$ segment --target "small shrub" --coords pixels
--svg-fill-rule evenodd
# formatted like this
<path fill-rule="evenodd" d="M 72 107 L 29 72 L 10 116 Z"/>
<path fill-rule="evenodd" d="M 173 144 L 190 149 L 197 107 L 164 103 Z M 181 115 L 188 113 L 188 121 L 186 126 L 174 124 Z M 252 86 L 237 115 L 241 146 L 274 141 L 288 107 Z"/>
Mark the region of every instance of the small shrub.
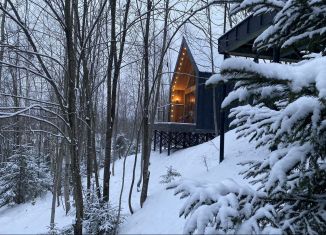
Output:
<path fill-rule="evenodd" d="M 97 196 L 95 191 L 90 191 L 87 196 L 84 214 L 84 227 L 87 233 L 94 234 L 102 233 L 109 234 L 115 234 L 120 223 L 123 222 L 123 218 L 118 221 L 118 210 L 110 204 L 105 202 L 101 202 Z"/>
<path fill-rule="evenodd" d="M 159 176 L 163 179 L 159 182 L 162 184 L 167 184 L 175 180 L 175 178 L 180 177 L 181 177 L 181 174 L 171 166 L 169 167 L 167 167 L 167 173 L 165 175 Z"/>

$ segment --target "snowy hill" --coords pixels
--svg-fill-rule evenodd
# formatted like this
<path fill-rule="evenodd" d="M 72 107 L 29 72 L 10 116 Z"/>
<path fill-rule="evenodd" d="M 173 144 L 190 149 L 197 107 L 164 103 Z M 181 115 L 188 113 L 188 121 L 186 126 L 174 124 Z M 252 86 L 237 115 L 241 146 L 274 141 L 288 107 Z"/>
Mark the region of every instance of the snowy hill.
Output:
<path fill-rule="evenodd" d="M 126 163 L 126 174 L 125 185 L 122 204 L 123 208 L 123 213 L 126 217 L 125 221 L 121 226 L 121 234 L 144 234 L 148 233 L 163 234 L 178 234 L 182 233 L 185 220 L 178 217 L 179 211 L 182 205 L 182 201 L 176 196 L 174 196 L 173 190 L 165 190 L 165 185 L 158 183 L 161 179 L 160 176 L 166 173 L 167 167 L 172 166 L 185 178 L 214 183 L 227 178 L 231 178 L 240 183 L 247 183 L 237 174 L 242 168 L 236 164 L 242 161 L 261 157 L 267 154 L 267 149 L 261 148 L 256 150 L 253 143 L 248 143 L 248 139 L 236 139 L 235 131 L 231 131 L 226 134 L 225 161 L 218 165 L 219 147 L 219 138 L 200 145 L 183 150 L 179 150 L 168 156 L 164 153 L 153 152 L 151 156 L 149 196 L 142 209 L 140 209 L 139 202 L 140 193 L 134 188 L 132 202 L 135 213 L 131 216 L 128 209 L 128 196 L 132 173 L 132 168 L 134 160 L 134 156 L 128 156 Z M 51 194 L 49 193 L 44 197 L 33 204 L 29 203 L 9 208 L 4 208 L 0 209 L 0 233 L 46 233 L 50 220 Z M 117 205 L 121 188 L 122 160 L 117 160 L 115 167 L 115 176 L 112 176 L 110 197 L 113 204 Z M 59 229 L 70 224 L 73 220 L 73 214 L 66 216 L 61 205 L 56 212 L 56 222 Z M 139 170 L 137 170 L 135 185 L 139 178 Z"/>

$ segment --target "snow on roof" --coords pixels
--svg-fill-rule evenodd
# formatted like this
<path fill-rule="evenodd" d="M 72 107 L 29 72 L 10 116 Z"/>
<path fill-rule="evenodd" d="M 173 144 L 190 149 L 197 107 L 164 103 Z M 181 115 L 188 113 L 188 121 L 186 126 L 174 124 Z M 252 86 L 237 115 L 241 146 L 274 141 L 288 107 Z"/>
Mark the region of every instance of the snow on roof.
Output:
<path fill-rule="evenodd" d="M 212 64 L 210 48 L 208 41 L 207 40 L 209 39 L 200 39 L 192 40 L 189 38 L 185 39 L 190 50 L 197 67 L 200 72 L 212 72 Z M 223 55 L 218 54 L 218 49 L 213 46 L 213 57 L 214 71 L 215 71 L 219 70 L 220 64 L 221 64 L 223 60 Z"/>
<path fill-rule="evenodd" d="M 212 24 L 211 25 L 211 34 L 212 40 L 210 44 L 209 28 L 209 22 L 207 12 L 203 11 L 198 14 L 189 22 L 185 24 L 183 28 L 180 29 L 179 35 L 185 39 L 190 50 L 197 67 L 200 72 L 208 72 L 212 73 L 212 59 L 214 66 L 214 72 L 219 71 L 219 67 L 223 60 L 223 56 L 218 53 L 218 39 L 223 33 L 224 9 L 220 8 L 220 6 L 211 6 L 210 10 L 212 15 L 210 15 Z M 210 45 L 212 45 L 213 49 L 211 55 L 211 49 Z M 198 2 L 199 5 L 203 3 Z"/>

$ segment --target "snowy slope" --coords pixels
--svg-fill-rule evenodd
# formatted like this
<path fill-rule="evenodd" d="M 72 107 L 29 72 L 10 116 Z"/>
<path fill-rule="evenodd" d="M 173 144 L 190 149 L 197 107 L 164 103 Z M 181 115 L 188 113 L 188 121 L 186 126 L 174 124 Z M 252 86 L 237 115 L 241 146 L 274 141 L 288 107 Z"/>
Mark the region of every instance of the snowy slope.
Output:
<path fill-rule="evenodd" d="M 182 202 L 179 198 L 173 195 L 173 190 L 168 191 L 164 189 L 165 185 L 160 184 L 160 176 L 166 173 L 167 167 L 172 166 L 185 178 L 214 182 L 227 178 L 232 178 L 239 182 L 243 182 L 243 179 L 237 174 L 242 168 L 236 164 L 241 161 L 260 157 L 266 155 L 267 149 L 255 149 L 253 144 L 249 144 L 247 139 L 236 139 L 234 130 L 226 133 L 225 159 L 223 163 L 218 164 L 218 160 L 219 138 L 197 146 L 175 152 L 169 156 L 164 153 L 153 152 L 151 156 L 151 163 L 150 167 L 151 175 L 149 189 L 149 196 L 142 209 L 139 206 L 139 201 L 140 193 L 134 188 L 132 202 L 135 213 L 131 216 L 128 209 L 128 196 L 131 179 L 134 156 L 128 156 L 126 163 L 126 177 L 122 203 L 123 209 L 126 219 L 121 228 L 121 234 L 140 234 L 153 233 L 157 234 L 182 233 L 185 220 L 178 217 Z M 0 234 L 7 233 L 45 233 L 50 220 L 51 194 L 50 193 L 43 198 L 39 200 L 33 205 L 29 203 L 11 208 L 6 208 L 0 209 Z M 123 160 L 118 160 L 115 166 L 115 176 L 112 176 L 110 196 L 112 203 L 117 205 L 121 187 L 122 164 Z M 56 219 L 57 226 L 60 228 L 72 223 L 74 214 L 66 216 L 62 207 L 57 208 Z M 137 172 L 135 185 L 139 178 L 139 170 Z M 139 169 L 139 163 L 136 167 Z"/>
<path fill-rule="evenodd" d="M 234 130 L 226 134 L 225 159 L 221 164 L 218 164 L 219 142 L 219 138 L 197 146 L 176 152 L 170 156 L 154 154 L 151 159 L 151 170 L 150 195 L 143 208 L 128 218 L 121 228 L 121 234 L 158 234 L 178 234 L 182 233 L 185 220 L 178 217 L 179 211 L 182 205 L 182 201 L 178 197 L 173 195 L 173 190 L 165 190 L 163 185 L 159 184 L 159 176 L 166 173 L 166 167 L 172 165 L 176 170 L 180 172 L 183 178 L 202 180 L 208 182 L 216 182 L 230 177 L 238 182 L 246 183 L 238 173 L 242 168 L 236 164 L 244 160 L 257 158 L 266 154 L 268 150 L 261 148 L 256 150 L 253 144 L 249 144 L 247 139 L 237 139 Z M 204 162 L 205 157 L 208 167 L 208 172 Z"/>
<path fill-rule="evenodd" d="M 37 200 L 34 205 L 31 203 L 27 203 L 15 206 L 11 208 L 0 208 L 0 234 L 28 234 L 45 233 L 48 231 L 47 227 L 49 226 L 50 220 L 51 204 L 52 198 L 52 194 L 48 193 L 43 197 Z M 69 225 L 73 223 L 74 219 L 74 213 L 69 213 L 70 215 L 66 216 L 64 210 L 61 205 L 60 207 L 57 207 L 56 214 L 56 222 L 58 227 L 64 227 Z"/>

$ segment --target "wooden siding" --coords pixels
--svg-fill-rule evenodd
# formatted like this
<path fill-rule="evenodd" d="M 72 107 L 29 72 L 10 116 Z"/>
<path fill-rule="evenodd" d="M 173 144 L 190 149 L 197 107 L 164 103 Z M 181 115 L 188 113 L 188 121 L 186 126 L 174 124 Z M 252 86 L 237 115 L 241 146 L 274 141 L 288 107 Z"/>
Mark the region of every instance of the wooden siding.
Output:
<path fill-rule="evenodd" d="M 189 49 L 186 46 L 184 42 L 180 49 L 179 56 L 176 65 L 174 74 L 172 80 L 172 85 L 170 91 L 170 103 L 169 120 L 170 122 L 191 123 L 195 123 L 196 118 L 195 115 L 195 106 L 196 100 L 195 96 L 196 90 L 195 83 L 196 85 L 196 78 L 195 67 L 191 58 Z"/>

